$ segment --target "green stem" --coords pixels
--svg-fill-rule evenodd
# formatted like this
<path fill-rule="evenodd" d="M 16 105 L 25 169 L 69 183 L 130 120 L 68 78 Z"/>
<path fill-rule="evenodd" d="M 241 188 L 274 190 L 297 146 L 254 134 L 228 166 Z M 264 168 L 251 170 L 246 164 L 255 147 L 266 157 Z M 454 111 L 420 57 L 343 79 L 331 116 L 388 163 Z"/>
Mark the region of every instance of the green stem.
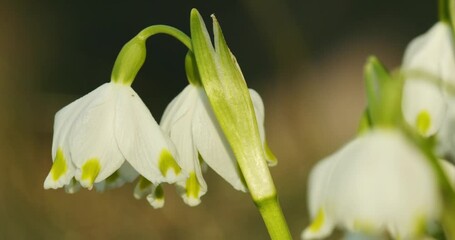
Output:
<path fill-rule="evenodd" d="M 448 0 L 439 0 L 438 3 L 438 10 L 439 20 L 443 22 L 450 22 L 450 17 L 448 9 L 449 5 L 449 4 Z"/>
<path fill-rule="evenodd" d="M 185 45 L 191 52 L 192 48 L 192 45 L 190 37 L 189 37 L 184 33 L 178 29 L 170 26 L 164 25 L 153 25 L 142 30 L 137 36 L 139 38 L 144 40 L 156 34 L 166 34 L 171 36 L 175 38 Z"/>
<path fill-rule="evenodd" d="M 449 5 L 449 17 L 451 21 L 450 22 L 451 26 L 453 31 L 452 32 L 454 35 L 455 38 L 455 0 L 450 0 Z"/>
<path fill-rule="evenodd" d="M 446 238 L 447 239 L 455 239 L 455 203 L 452 198 L 452 201 L 448 204 L 445 205 L 444 214 L 442 219 L 443 227 Z"/>
<path fill-rule="evenodd" d="M 191 51 L 192 47 L 191 39 L 184 33 L 176 28 L 165 25 L 154 25 L 144 29 L 137 35 L 123 46 L 115 62 L 111 76 L 111 81 L 115 83 L 119 83 L 130 86 L 134 80 L 138 72 L 141 68 L 146 58 L 146 40 L 150 37 L 157 34 L 166 34 L 175 38 L 181 42 Z"/>
<path fill-rule="evenodd" d="M 276 195 L 260 200 L 256 201 L 256 204 L 261 214 L 268 231 L 269 235 L 272 240 L 288 240 L 292 239 L 291 235 L 277 198 Z"/>
<path fill-rule="evenodd" d="M 443 200 L 442 225 L 447 239 L 455 239 L 455 192 L 449 179 L 438 158 L 434 153 L 433 148 L 433 143 L 430 142 L 429 139 L 422 137 L 409 128 L 405 128 L 405 131 L 407 134 L 417 145 L 426 156 L 429 164 L 436 176 L 440 189 Z"/>

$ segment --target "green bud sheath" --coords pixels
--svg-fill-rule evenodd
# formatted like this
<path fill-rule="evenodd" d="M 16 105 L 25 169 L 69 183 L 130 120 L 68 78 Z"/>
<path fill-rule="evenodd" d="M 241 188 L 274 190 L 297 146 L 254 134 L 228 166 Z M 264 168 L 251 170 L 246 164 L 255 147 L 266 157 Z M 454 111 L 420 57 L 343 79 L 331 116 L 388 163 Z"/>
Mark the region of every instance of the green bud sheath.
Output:
<path fill-rule="evenodd" d="M 115 83 L 121 83 L 127 85 L 131 85 L 144 62 L 146 57 L 146 51 L 145 38 L 135 37 L 123 46 L 115 62 L 111 77 L 111 81 Z"/>
<path fill-rule="evenodd" d="M 368 58 L 365 68 L 364 74 L 367 92 L 368 106 L 368 111 L 372 126 L 395 127 L 402 127 L 402 119 L 401 104 L 402 98 L 403 80 L 401 76 L 391 77 L 387 70 L 376 57 L 373 56 Z"/>
<path fill-rule="evenodd" d="M 193 41 L 193 50 L 199 71 L 202 83 L 216 117 L 235 155 L 253 198 L 259 199 L 275 195 L 275 188 L 272 181 L 265 158 L 262 144 L 260 138 L 256 119 L 253 106 L 249 92 L 242 74 L 233 56 L 228 48 L 216 19 L 214 21 L 215 50 L 212 45 L 207 30 L 203 21 L 197 10 L 193 9 L 191 13 L 191 34 Z"/>
<path fill-rule="evenodd" d="M 270 235 L 271 239 L 283 240 L 291 238 L 287 225 L 278 202 L 275 187 L 267 165 L 266 159 L 259 133 L 254 109 L 247 85 L 235 58 L 230 51 L 226 43 L 220 27 L 216 19 L 212 15 L 213 21 L 215 49 L 214 49 L 202 18 L 195 8 L 191 12 L 191 29 L 192 47 L 201 81 L 217 120 L 233 151 L 252 197 L 262 216 Z"/>

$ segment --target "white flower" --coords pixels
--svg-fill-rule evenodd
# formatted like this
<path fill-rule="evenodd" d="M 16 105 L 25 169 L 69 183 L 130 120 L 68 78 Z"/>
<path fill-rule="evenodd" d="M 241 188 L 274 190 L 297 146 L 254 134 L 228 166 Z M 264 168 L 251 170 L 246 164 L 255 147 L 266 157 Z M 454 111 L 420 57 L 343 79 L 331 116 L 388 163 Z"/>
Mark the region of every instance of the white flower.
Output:
<path fill-rule="evenodd" d="M 234 155 L 214 115 L 207 97 L 202 87 L 196 86 L 190 84 L 168 105 L 163 115 L 160 125 L 174 143 L 177 149 L 179 156 L 179 162 L 184 170 L 189 173 L 189 177 L 185 180 L 177 182 L 182 197 L 187 205 L 194 206 L 200 203 L 200 197 L 205 194 L 207 190 L 207 186 L 203 178 L 200 164 L 204 162 L 236 189 L 242 191 L 247 191 Z M 264 109 L 262 101 L 259 95 L 254 91 L 250 89 L 250 94 L 254 105 L 260 133 L 264 148 L 267 149 L 265 141 L 264 124 Z M 271 162 L 275 163 L 276 159 L 270 154 L 270 150 L 265 152 Z"/>
<path fill-rule="evenodd" d="M 145 105 L 133 89 L 127 85 L 112 82 L 104 84 L 88 94 L 65 107 L 58 112 L 55 117 L 52 156 L 54 163 L 44 183 L 44 188 L 59 188 L 66 185 L 71 192 L 77 190 L 77 185 L 73 179 L 73 177 L 84 187 L 91 189 L 94 183 L 100 183 L 105 180 L 118 170 L 121 178 L 112 186 L 118 185 L 126 181 L 132 181 L 137 175 L 131 171 L 136 171 L 154 184 L 165 182 L 173 183 L 181 177 L 185 177 L 173 156 L 175 151 L 173 146 L 158 125 Z M 106 184 L 98 184 L 100 189 L 106 188 Z M 126 159 L 129 165 L 124 164 Z M 129 167 L 130 164 L 134 170 Z"/>
<path fill-rule="evenodd" d="M 309 185 L 309 206 L 310 214 L 313 220 L 312 224 L 302 232 L 302 239 L 317 239 L 327 237 L 337 225 L 348 231 L 376 234 L 386 231 L 396 239 L 417 239 L 424 234 L 426 222 L 438 220 L 441 210 L 441 201 L 435 176 L 421 151 L 408 140 L 402 133 L 397 130 L 378 129 L 364 134 L 349 143 L 333 155 L 319 162 L 310 174 Z M 440 162 L 447 174 L 454 175 L 453 166 L 446 162 Z"/>
<path fill-rule="evenodd" d="M 402 68 L 405 74 L 405 83 L 403 93 L 402 107 L 405 120 L 412 126 L 413 126 L 424 136 L 430 136 L 435 134 L 440 128 L 445 116 L 446 108 L 445 94 L 443 89 L 445 84 L 455 84 L 455 55 L 452 29 L 446 22 L 438 22 L 426 33 L 418 37 L 411 42 L 407 48 L 403 59 Z"/>
<path fill-rule="evenodd" d="M 104 180 L 100 182 L 95 183 L 94 186 L 97 191 L 101 192 L 112 189 L 121 187 L 126 183 L 130 183 L 138 178 L 139 174 L 126 160 L 120 168 Z M 75 193 L 79 191 L 81 186 L 78 181 L 73 177 L 70 182 L 64 186 L 66 192 L 71 194 Z"/>

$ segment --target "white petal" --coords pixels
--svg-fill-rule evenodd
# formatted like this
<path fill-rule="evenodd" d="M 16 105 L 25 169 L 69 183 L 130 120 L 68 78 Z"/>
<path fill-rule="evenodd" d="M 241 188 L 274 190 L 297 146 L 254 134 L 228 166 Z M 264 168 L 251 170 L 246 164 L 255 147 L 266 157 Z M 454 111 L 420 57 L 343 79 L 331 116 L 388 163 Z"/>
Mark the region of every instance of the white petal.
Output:
<path fill-rule="evenodd" d="M 312 223 L 306 228 L 304 230 L 301 234 L 301 239 L 319 239 L 327 237 L 332 233 L 334 228 L 334 224 L 330 216 L 324 208 L 320 208 L 315 216 L 312 220 Z"/>
<path fill-rule="evenodd" d="M 442 22 L 438 22 L 426 33 L 414 39 L 409 45 L 405 52 L 402 67 L 407 70 L 421 71 L 439 78 L 445 82 L 455 83 L 455 59 L 454 44 L 451 27 L 446 23 Z"/>
<path fill-rule="evenodd" d="M 162 188 L 161 185 L 156 185 L 158 186 L 153 186 L 153 187 L 150 194 L 147 195 L 147 200 L 152 207 L 156 209 L 161 208 L 164 206 L 164 193 Z"/>
<path fill-rule="evenodd" d="M 165 130 L 165 131 L 169 131 L 172 127 L 172 122 L 181 117 L 190 109 L 187 102 L 188 96 L 192 91 L 192 87 L 193 86 L 189 85 L 171 101 L 166 108 L 162 116 L 160 123 L 161 128 Z M 181 107 L 184 106 L 186 107 Z"/>
<path fill-rule="evenodd" d="M 54 130 L 52 148 L 52 156 L 54 163 L 58 157 L 58 162 L 56 164 L 55 168 L 64 168 L 63 174 L 55 174 L 55 170 L 51 170 L 45 181 L 44 186 L 45 189 L 52 188 L 59 188 L 64 185 L 69 184 L 74 175 L 75 169 L 70 152 L 69 140 L 70 136 L 68 136 L 73 125 L 84 108 L 88 106 L 93 99 L 97 97 L 104 87 L 98 87 L 98 88 L 71 103 L 60 110 L 56 113 L 54 123 Z"/>
<path fill-rule="evenodd" d="M 179 158 L 179 162 L 184 170 L 190 170 L 194 168 L 195 161 L 197 160 L 197 153 L 193 143 L 193 139 L 191 131 L 192 121 L 194 114 L 195 105 L 197 100 L 196 96 L 197 92 L 193 86 L 189 85 L 169 104 L 164 113 L 161 120 L 160 125 L 163 130 L 174 144 L 177 150 Z"/>
<path fill-rule="evenodd" d="M 141 177 L 140 175 L 139 180 L 136 185 L 134 191 L 134 197 L 137 199 L 141 199 L 152 193 L 153 189 L 153 184 L 145 178 L 142 175 Z"/>
<path fill-rule="evenodd" d="M 376 130 L 353 141 L 336 153 L 337 162 L 332 172 L 329 176 L 326 200 L 327 212 L 337 223 L 352 231 L 378 231 L 386 229 L 395 237 L 399 236 L 405 238 L 416 236 L 416 225 L 422 218 L 429 219 L 436 219 L 440 209 L 440 201 L 434 175 L 423 154 L 400 133 L 395 131 Z"/>
<path fill-rule="evenodd" d="M 94 182 L 100 182 L 109 176 L 120 167 L 124 160 L 123 156 L 117 146 L 114 134 L 114 126 L 116 111 L 115 106 L 120 86 L 112 83 L 106 83 L 99 87 L 97 93 L 86 107 L 84 107 L 76 118 L 68 134 L 71 158 L 74 164 L 77 168 L 75 176 L 83 187 L 91 188 Z"/>
<path fill-rule="evenodd" d="M 381 240 L 385 238 L 382 236 L 373 236 L 360 233 L 354 232 L 349 232 L 347 233 L 346 233 L 343 239 L 344 240 Z M 428 240 L 430 239 L 426 239 L 424 240 Z"/>
<path fill-rule="evenodd" d="M 263 144 L 264 152 L 269 166 L 274 166 L 277 164 L 277 160 L 275 156 L 271 151 L 268 146 L 266 139 L 265 129 L 264 125 L 265 119 L 265 114 L 264 105 L 262 99 L 258 93 L 254 90 L 253 89 L 249 89 L 249 91 L 255 111 L 258 128 L 261 140 Z"/>
<path fill-rule="evenodd" d="M 442 93 L 439 87 L 433 83 L 420 79 L 408 79 L 404 85 L 402 105 L 403 113 L 406 122 L 418 130 L 420 134 L 427 137 L 435 134 L 440 128 L 444 119 L 446 110 L 446 103 Z"/>
<path fill-rule="evenodd" d="M 337 161 L 336 156 L 332 156 L 319 162 L 313 169 L 310 174 L 308 185 L 308 203 L 310 215 L 312 222 L 301 234 L 301 239 L 314 239 L 327 237 L 332 233 L 334 226 L 330 215 L 327 215 L 327 210 L 325 205 L 329 180 Z"/>
<path fill-rule="evenodd" d="M 78 181 L 74 178 L 72 178 L 70 182 L 66 185 L 65 186 L 65 192 L 71 194 L 73 194 L 79 191 L 81 187 L 81 186 Z"/>
<path fill-rule="evenodd" d="M 161 125 L 163 129 L 169 136 L 176 148 L 179 156 L 178 161 L 184 170 L 190 174 L 188 178 L 177 183 L 179 193 L 183 198 L 185 202 L 191 206 L 197 205 L 200 201 L 200 197 L 205 194 L 207 190 L 207 186 L 203 178 L 197 150 L 193 138 L 192 127 L 195 110 L 198 99 L 198 91 L 196 87 L 189 85 L 169 104 L 163 115 L 161 122 Z"/>
<path fill-rule="evenodd" d="M 169 140 L 163 133 L 148 109 L 133 89 L 129 87 L 122 86 L 120 90 L 116 107 L 115 126 L 115 138 L 123 155 L 136 171 L 156 185 L 162 182 L 166 182 L 173 183 L 182 177 L 181 170 L 175 160 L 175 151 Z"/>
<path fill-rule="evenodd" d="M 234 155 L 214 115 L 204 90 L 201 87 L 198 91 L 197 108 L 193 120 L 192 132 L 196 147 L 205 162 L 216 172 L 228 182 L 236 189 L 242 191 L 248 191 L 242 180 L 242 176 Z"/>
<path fill-rule="evenodd" d="M 318 162 L 316 166 L 312 170 L 309 177 L 308 186 L 308 202 L 310 214 L 311 218 L 315 218 L 320 208 L 322 208 L 326 198 L 327 194 L 329 181 L 333 172 L 333 170 L 337 163 L 337 155 L 333 155 L 329 157 Z"/>
<path fill-rule="evenodd" d="M 140 199 L 146 197 L 148 202 L 154 209 L 161 208 L 164 206 L 164 194 L 161 185 L 154 185 L 149 181 L 145 178 L 141 176 L 134 190 L 134 196 L 136 199 Z"/>
<path fill-rule="evenodd" d="M 410 125 L 416 127 L 423 136 L 430 136 L 435 134 L 440 128 L 446 111 L 445 96 L 444 87 L 448 84 L 454 85 L 455 81 L 455 61 L 454 44 L 451 27 L 447 23 L 439 22 L 432 27 L 428 32 L 418 37 L 411 42 L 406 50 L 403 61 L 402 68 L 407 75 L 403 95 L 403 111 L 405 119 Z"/>
<path fill-rule="evenodd" d="M 112 189 L 121 187 L 122 186 L 126 183 L 130 183 L 134 181 L 139 175 L 131 165 L 126 161 L 125 161 L 120 168 L 116 171 L 110 176 L 104 180 L 95 184 L 95 186 L 96 190 L 101 192 Z"/>

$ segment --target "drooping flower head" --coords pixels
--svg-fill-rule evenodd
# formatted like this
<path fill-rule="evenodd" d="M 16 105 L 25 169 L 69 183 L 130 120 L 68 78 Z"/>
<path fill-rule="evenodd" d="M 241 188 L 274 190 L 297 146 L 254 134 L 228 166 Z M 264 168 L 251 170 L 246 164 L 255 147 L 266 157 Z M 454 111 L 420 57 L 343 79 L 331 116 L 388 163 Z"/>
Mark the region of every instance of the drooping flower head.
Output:
<path fill-rule="evenodd" d="M 444 198 L 441 192 L 440 182 L 444 179 L 447 174 L 453 175 L 455 170 L 452 165 L 431 155 L 431 147 L 427 139 L 414 132 L 414 129 L 403 128 L 403 121 L 401 109 L 402 78 L 390 76 L 388 72 L 376 58 L 369 58 L 365 68 L 365 73 L 368 101 L 366 116 L 362 122 L 363 128 L 361 134 L 330 156 L 319 162 L 310 173 L 308 192 L 309 207 L 312 223 L 302 232 L 301 239 L 320 239 L 329 236 L 336 227 L 352 232 L 359 232 L 370 235 L 380 235 L 386 233 L 396 239 L 419 239 L 427 234 L 427 223 L 434 222 L 441 219 Z"/>
<path fill-rule="evenodd" d="M 388 129 L 378 129 L 364 134 L 350 142 L 334 154 L 318 163 L 311 173 L 309 181 L 309 208 L 313 222 L 302 234 L 302 239 L 319 239 L 328 236 L 337 225 L 349 231 L 377 234 L 386 231 L 395 238 L 404 239 L 416 239 L 425 233 L 426 222 L 437 220 L 441 212 L 441 200 L 435 175 L 421 151 L 406 138 L 400 131 Z M 454 168 L 447 164 L 448 168 Z"/>
<path fill-rule="evenodd" d="M 402 67 L 405 77 L 405 85 L 403 91 L 403 98 L 402 107 L 405 120 L 425 137 L 435 135 L 440 129 L 446 116 L 447 104 L 447 86 L 455 84 L 455 49 L 452 28 L 447 22 L 438 22 L 426 33 L 416 38 L 410 43 L 405 52 Z"/>
<path fill-rule="evenodd" d="M 180 167 L 175 160 L 175 150 L 169 139 L 165 136 L 148 109 L 137 94 L 130 86 L 137 72 L 145 59 L 145 50 L 144 39 L 134 38 L 122 50 L 115 64 L 112 81 L 104 84 L 88 94 L 65 107 L 56 114 L 54 124 L 54 133 L 52 151 L 53 165 L 44 183 L 45 188 L 58 188 L 68 185 L 75 186 L 71 182 L 73 177 L 84 187 L 91 189 L 94 183 L 101 183 L 105 180 L 118 180 L 117 184 L 134 179 L 137 175 L 135 171 L 143 176 L 154 184 L 158 184 L 162 182 L 174 182 L 184 175 Z M 129 60 L 125 63 L 125 56 Z M 99 188 L 105 188 L 101 184 Z"/>
<path fill-rule="evenodd" d="M 206 164 L 233 186 L 236 190 L 247 191 L 235 157 L 214 115 L 211 107 L 204 90 L 201 86 L 190 84 L 169 104 L 164 113 L 160 125 L 174 143 L 178 151 L 182 168 L 189 173 L 189 177 L 183 181 L 177 182 L 181 196 L 187 204 L 193 206 L 199 204 L 200 198 L 207 190 L 207 185 L 203 178 L 201 165 Z M 264 125 L 264 109 L 262 101 L 258 93 L 251 89 L 250 92 L 254 105 L 262 140 L 266 148 Z M 270 162 L 275 160 L 271 155 Z"/>

